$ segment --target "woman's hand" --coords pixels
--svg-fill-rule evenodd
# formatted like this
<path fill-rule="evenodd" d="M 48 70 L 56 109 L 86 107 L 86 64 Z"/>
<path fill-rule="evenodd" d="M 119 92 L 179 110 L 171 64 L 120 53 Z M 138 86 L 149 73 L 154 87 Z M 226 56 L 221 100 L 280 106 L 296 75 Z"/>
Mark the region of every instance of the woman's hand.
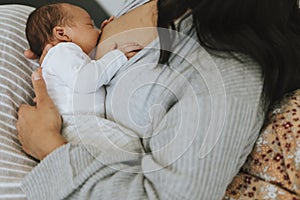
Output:
<path fill-rule="evenodd" d="M 35 101 L 37 106 L 32 106 L 24 104 L 21 105 L 18 112 L 18 120 L 16 126 L 18 133 L 18 137 L 24 151 L 35 158 L 41 160 L 54 150 L 67 142 L 60 134 L 61 131 L 62 121 L 61 117 L 56 107 L 51 99 L 48 95 L 45 83 L 42 77 L 42 71 L 39 67 L 32 75 L 32 81 L 34 89 L 36 96 Z"/>
<path fill-rule="evenodd" d="M 42 63 L 44 58 L 48 52 L 51 47 L 52 49 L 53 45 L 51 44 L 47 44 L 44 49 L 40 58 L 33 52 L 29 49 L 25 50 L 24 53 L 25 57 L 29 59 L 39 59 L 39 64 L 41 64 Z"/>
<path fill-rule="evenodd" d="M 109 17 L 111 18 L 105 20 L 101 23 L 100 28 L 101 30 L 108 24 L 114 20 L 114 16 Z"/>

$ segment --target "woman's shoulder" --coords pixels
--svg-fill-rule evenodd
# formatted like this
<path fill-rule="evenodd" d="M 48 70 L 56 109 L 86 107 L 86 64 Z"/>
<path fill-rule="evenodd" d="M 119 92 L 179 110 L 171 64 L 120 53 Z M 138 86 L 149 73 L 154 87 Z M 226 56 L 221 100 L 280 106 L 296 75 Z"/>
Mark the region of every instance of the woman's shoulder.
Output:
<path fill-rule="evenodd" d="M 222 87 L 226 93 L 227 96 L 232 96 L 236 98 L 243 98 L 247 99 L 253 97 L 256 99 L 261 96 L 263 83 L 262 72 L 260 66 L 255 62 L 251 59 L 246 56 L 236 54 L 232 55 L 216 53 L 208 51 L 201 46 L 197 51 L 188 56 L 191 63 L 192 68 L 196 70 L 201 76 L 205 81 L 206 84 L 209 84 L 213 87 Z"/>
<path fill-rule="evenodd" d="M 254 61 L 246 55 L 238 54 L 234 54 L 230 55 L 226 54 L 217 54 L 209 53 L 210 57 L 217 67 L 225 87 L 226 93 L 235 97 L 247 99 L 252 98 L 256 99 L 261 97 L 263 86 L 263 79 L 261 67 Z"/>

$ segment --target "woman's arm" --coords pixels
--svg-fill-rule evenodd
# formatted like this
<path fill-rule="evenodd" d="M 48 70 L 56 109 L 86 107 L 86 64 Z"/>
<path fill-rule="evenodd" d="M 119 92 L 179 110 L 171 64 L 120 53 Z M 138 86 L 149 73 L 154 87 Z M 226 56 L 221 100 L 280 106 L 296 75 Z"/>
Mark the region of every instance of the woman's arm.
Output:
<path fill-rule="evenodd" d="M 89 146 L 67 144 L 59 147 L 46 157 L 42 161 L 24 180 L 22 187 L 23 191 L 32 199 L 125 199 L 221 199 L 227 186 L 245 159 L 250 150 L 259 131 L 262 120 L 257 117 L 259 111 L 257 103 L 260 93 L 260 82 L 252 83 L 253 79 L 245 80 L 245 77 L 230 74 L 223 79 L 237 80 L 232 88 L 227 88 L 229 91 L 245 81 L 250 87 L 245 89 L 246 97 L 241 98 L 228 94 L 224 105 L 216 102 L 214 113 L 217 120 L 210 124 L 209 106 L 212 102 L 210 97 L 201 95 L 193 97 L 185 96 L 176 100 L 163 116 L 155 116 L 154 120 L 159 120 L 157 125 L 149 133 L 154 137 L 141 139 L 144 146 L 138 147 L 145 149 L 146 153 L 131 153 L 114 150 L 103 152 Z M 206 140 L 206 132 L 211 126 L 213 134 L 217 123 L 220 125 L 222 134 L 218 137 L 210 137 Z M 37 131 L 33 128 L 31 129 L 36 132 L 30 134 L 31 138 L 48 133 Z M 119 126 L 120 135 L 127 128 Z M 221 117 L 220 113 L 226 113 L 226 121 Z M 204 70 L 210 72 L 209 66 L 204 65 Z M 28 113 L 23 110 L 22 114 L 33 114 L 28 108 Z M 41 148 L 38 143 L 32 146 L 36 149 Z M 199 61 L 206 63 L 207 60 L 199 58 Z M 258 77 L 257 73 L 249 76 Z M 40 123 L 31 121 L 27 124 Z M 230 67 L 229 72 L 235 71 Z M 239 89 L 238 94 L 243 93 Z M 27 133 L 22 133 L 25 137 Z M 203 152 L 203 142 L 205 147 Z"/>
<path fill-rule="evenodd" d="M 39 67 L 32 75 L 32 79 L 33 85 L 36 95 L 35 102 L 36 100 L 36 106 L 31 106 L 26 104 L 22 104 L 19 109 L 18 114 L 18 120 L 16 124 L 16 127 L 18 131 L 18 138 L 21 144 L 24 151 L 37 159 L 41 160 L 55 149 L 62 145 L 66 143 L 66 141 L 60 134 L 62 124 L 62 120 L 60 115 L 56 107 L 51 99 L 48 95 L 46 88 L 45 82 L 42 78 L 42 71 Z M 40 133 L 47 133 L 45 134 L 38 134 Z M 28 125 L 31 124 L 32 126 Z"/>
<path fill-rule="evenodd" d="M 221 136 L 212 139 L 213 148 L 205 154 L 201 154 L 201 148 L 204 140 L 205 132 L 209 128 L 211 116 L 207 114 L 209 110 L 208 106 L 211 102 L 211 97 L 192 97 L 186 96 L 173 106 L 162 119 L 160 123 L 154 128 L 153 132 L 158 134 L 150 139 L 148 153 L 132 153 L 114 149 L 108 152 L 102 152 L 92 147 L 81 145 L 74 146 L 70 144 L 64 145 L 64 141 L 57 145 L 61 138 L 59 130 L 55 129 L 55 132 L 50 132 L 40 123 L 46 123 L 41 116 L 47 113 L 54 115 L 48 105 L 53 103 L 46 94 L 46 89 L 42 79 L 33 80 L 34 87 L 37 97 L 37 107 L 21 107 L 19 113 L 18 130 L 20 135 L 28 141 L 35 141 L 30 144 L 31 152 L 39 152 L 46 145 L 50 147 L 51 151 L 32 154 L 33 156 L 38 155 L 42 162 L 23 180 L 22 189 L 30 199 L 125 199 L 173 199 L 221 199 L 227 186 L 249 152 L 254 141 L 255 135 L 249 136 L 249 130 L 253 128 L 253 120 L 256 116 L 256 109 L 251 105 L 246 104 L 245 101 L 230 97 L 226 97 L 226 105 L 216 103 L 218 113 L 227 113 L 226 120 L 217 117 L 214 123 L 224 125 Z M 44 140 L 50 136 L 56 140 Z M 121 135 L 125 127 L 119 129 Z M 45 158 L 45 154 L 54 151 Z M 57 124 L 53 122 L 46 122 L 50 124 Z M 261 126 L 257 125 L 257 132 Z M 26 115 L 39 117 L 29 117 Z M 42 138 L 44 142 L 39 142 Z M 26 128 L 30 125 L 30 129 Z"/>

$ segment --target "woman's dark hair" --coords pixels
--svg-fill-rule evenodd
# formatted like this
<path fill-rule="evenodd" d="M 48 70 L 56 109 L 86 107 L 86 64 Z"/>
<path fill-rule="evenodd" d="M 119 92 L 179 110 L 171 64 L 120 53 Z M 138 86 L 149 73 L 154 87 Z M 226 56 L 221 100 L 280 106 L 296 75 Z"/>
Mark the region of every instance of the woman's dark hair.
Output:
<path fill-rule="evenodd" d="M 52 32 L 54 27 L 58 25 L 64 25 L 70 23 L 71 17 L 65 10 L 63 6 L 65 3 L 57 3 L 55 4 L 51 4 L 39 7 L 30 14 L 27 20 L 25 32 L 26 32 L 26 37 L 29 43 L 30 48 L 37 56 L 41 56 L 43 50 L 46 44 L 50 42 L 52 38 Z"/>
<path fill-rule="evenodd" d="M 285 93 L 300 87 L 300 75 L 299 71 L 300 65 L 300 16 L 298 0 L 184 0 L 158 0 L 157 6 L 158 10 L 158 27 L 168 28 L 174 20 L 190 9 L 193 19 L 193 25 L 197 33 L 200 44 L 206 49 L 218 52 L 227 52 L 229 56 L 235 53 L 241 53 L 247 55 L 259 64 L 262 69 L 264 80 L 263 92 L 270 103 L 281 98 Z M 161 48 L 169 50 L 171 37 L 159 32 Z M 159 63 L 167 63 L 170 56 L 169 52 L 161 50 Z"/>

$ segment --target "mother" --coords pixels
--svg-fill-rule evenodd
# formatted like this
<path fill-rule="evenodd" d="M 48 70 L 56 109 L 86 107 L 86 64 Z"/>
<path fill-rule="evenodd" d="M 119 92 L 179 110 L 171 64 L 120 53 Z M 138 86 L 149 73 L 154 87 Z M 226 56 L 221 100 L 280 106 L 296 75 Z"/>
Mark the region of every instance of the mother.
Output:
<path fill-rule="evenodd" d="M 106 112 L 107 118 L 118 125 L 119 134 L 133 134 L 140 139 L 139 152 L 126 152 L 114 149 L 108 152 L 102 152 L 89 145 L 74 145 L 67 143 L 60 134 L 61 124 L 60 117 L 47 94 L 40 70 L 33 74 L 33 83 L 37 98 L 37 105 L 33 107 L 24 104 L 20 107 L 17 125 L 20 140 L 26 152 L 43 161 L 23 180 L 22 189 L 30 199 L 130 199 L 221 199 L 228 185 L 236 174 L 248 155 L 262 126 L 265 112 L 269 104 L 278 99 L 286 92 L 299 87 L 300 29 L 300 18 L 297 0 L 267 0 L 261 1 L 241 0 L 161 0 L 156 1 L 128 0 L 123 13 L 128 12 L 103 29 L 100 57 L 113 42 L 121 43 L 125 40 L 122 35 L 108 36 L 135 28 L 148 27 L 174 27 L 186 36 L 158 29 L 160 41 L 154 40 L 157 32 L 145 31 L 142 38 L 140 33 L 124 33 L 129 39 L 147 46 L 132 58 L 128 64 L 112 81 L 107 87 Z M 163 65 L 156 66 L 157 60 Z M 99 133 L 107 130 L 99 128 Z"/>

